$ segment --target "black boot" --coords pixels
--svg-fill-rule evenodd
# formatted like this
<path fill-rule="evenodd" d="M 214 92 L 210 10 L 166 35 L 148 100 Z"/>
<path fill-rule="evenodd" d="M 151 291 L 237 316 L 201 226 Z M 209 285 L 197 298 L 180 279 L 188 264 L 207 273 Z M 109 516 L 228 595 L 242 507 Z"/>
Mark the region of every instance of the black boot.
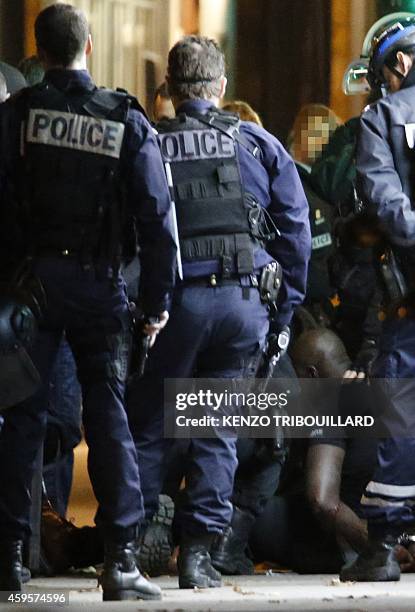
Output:
<path fill-rule="evenodd" d="M 217 536 L 212 548 L 211 555 L 212 565 L 223 574 L 228 575 L 252 575 L 254 572 L 254 563 L 247 557 L 246 552 L 251 531 L 255 521 L 255 517 L 250 513 L 234 506 L 233 515 L 231 525 L 226 528 L 222 534 Z"/>
<path fill-rule="evenodd" d="M 136 565 L 135 556 L 137 552 L 135 542 L 130 542 L 121 544 L 107 543 L 105 549 L 104 570 L 100 579 L 100 583 L 103 589 L 103 601 L 109 601 L 134 600 L 138 599 L 151 600 L 161 600 L 161 590 L 157 585 L 150 582 L 141 575 Z"/>
<path fill-rule="evenodd" d="M 14 540 L 12 541 L 4 541 L 0 542 L 0 591 L 19 592 L 22 588 L 22 552 L 23 542 L 20 540 Z"/>
<path fill-rule="evenodd" d="M 340 576 L 340 581 L 360 581 L 364 582 L 381 581 L 399 581 L 400 577 L 400 568 L 395 556 L 394 549 L 397 543 L 397 539 L 391 536 L 387 536 L 383 540 L 379 539 L 370 539 L 368 547 L 364 552 L 360 553 L 356 560 L 341 569 Z"/>
<path fill-rule="evenodd" d="M 169 573 L 169 564 L 174 548 L 173 542 L 172 525 L 174 517 L 174 503 L 170 497 L 166 495 L 159 495 L 159 506 L 157 514 L 154 516 L 152 521 L 143 532 L 140 541 L 139 551 L 137 557 L 137 564 L 140 570 L 151 576 L 158 576 Z"/>
<path fill-rule="evenodd" d="M 216 534 L 205 534 L 198 536 L 192 536 L 188 535 L 184 536 L 180 545 L 180 549 L 178 558 L 179 588 L 212 588 L 221 586 L 221 576 L 212 565 L 209 552 Z"/>

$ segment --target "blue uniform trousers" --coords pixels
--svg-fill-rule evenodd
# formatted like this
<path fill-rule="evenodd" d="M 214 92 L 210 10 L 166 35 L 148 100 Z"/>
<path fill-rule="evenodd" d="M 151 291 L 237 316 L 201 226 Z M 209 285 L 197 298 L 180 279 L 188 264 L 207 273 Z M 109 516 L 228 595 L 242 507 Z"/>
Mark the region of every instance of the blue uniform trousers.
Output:
<path fill-rule="evenodd" d="M 50 380 L 48 396 L 48 408 L 47 431 L 45 444 L 43 478 L 48 498 L 55 510 L 65 517 L 71 490 L 74 458 L 74 449 L 82 439 L 81 426 L 81 389 L 77 378 L 76 365 L 72 352 L 65 338 L 63 338 L 60 344 Z"/>
<path fill-rule="evenodd" d="M 114 284 L 109 278 L 109 267 L 103 265 L 99 274 L 91 267 L 86 271 L 76 259 L 48 259 L 38 259 L 34 268 L 46 291 L 48 305 L 38 338 L 31 352 L 31 356 L 41 375 L 44 385 L 31 399 L 5 412 L 0 444 L 0 537 L 22 538 L 29 533 L 30 488 L 36 454 L 44 438 L 47 419 L 47 402 L 48 380 L 64 330 L 75 359 L 78 377 L 82 387 L 83 409 L 83 424 L 89 449 L 88 466 L 92 484 L 99 506 L 96 521 L 109 537 L 132 538 L 143 515 L 136 451 L 129 429 L 124 404 L 125 381 L 128 367 L 129 339 L 129 312 L 123 281 L 119 277 Z"/>
<path fill-rule="evenodd" d="M 252 376 L 255 357 L 264 343 L 269 324 L 267 307 L 261 303 L 258 290 L 253 288 L 243 291 L 242 287 L 235 284 L 213 287 L 194 285 L 185 285 L 176 289 L 168 325 L 160 335 L 151 351 L 146 374 L 142 379 L 131 383 L 128 393 L 128 408 L 131 428 L 137 449 L 144 500 L 146 519 L 150 520 L 157 508 L 158 496 L 162 489 L 170 450 L 173 440 L 164 437 L 163 382 L 164 378 L 223 378 Z M 185 526 L 186 531 L 196 533 L 201 531 L 220 532 L 230 522 L 232 514 L 231 500 L 235 472 L 237 465 L 235 436 L 222 437 L 218 435 L 212 438 L 191 438 L 186 459 L 186 478 L 187 502 L 181 510 L 180 524 Z"/>
<path fill-rule="evenodd" d="M 396 535 L 415 525 L 415 320 L 408 318 L 390 320 L 385 324 L 380 343 L 380 355 L 375 364 L 375 392 L 377 396 L 378 414 L 374 415 L 380 419 L 386 436 L 378 443 L 377 464 L 372 479 L 368 484 L 361 501 L 364 517 L 368 519 L 369 533 L 375 536 L 382 537 L 387 534 Z"/>

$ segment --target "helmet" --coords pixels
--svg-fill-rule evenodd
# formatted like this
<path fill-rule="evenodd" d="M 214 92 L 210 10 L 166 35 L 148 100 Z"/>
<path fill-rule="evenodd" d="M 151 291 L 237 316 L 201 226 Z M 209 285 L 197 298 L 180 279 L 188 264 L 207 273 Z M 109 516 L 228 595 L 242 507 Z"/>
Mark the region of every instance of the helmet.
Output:
<path fill-rule="evenodd" d="M 397 76 L 402 80 L 404 76 L 394 66 L 394 60 L 397 51 L 407 49 L 415 45 L 415 24 L 408 21 L 397 23 L 383 33 L 375 43 L 372 52 L 369 64 L 368 79 L 371 88 L 379 87 L 385 84 L 382 69 L 385 65 Z"/>
<path fill-rule="evenodd" d="M 34 341 L 37 331 L 37 322 L 31 308 L 17 299 L 9 296 L 0 296 L 0 410 L 19 403 L 35 393 L 40 383 L 40 376 L 26 350 Z"/>
<path fill-rule="evenodd" d="M 415 45 L 415 14 L 410 12 L 398 12 L 384 16 L 374 23 L 367 33 L 363 43 L 361 57 L 353 62 L 347 67 L 343 79 L 343 90 L 346 95 L 363 94 L 367 93 L 371 90 L 384 85 L 382 70 L 383 66 L 388 64 L 398 50 L 404 49 Z M 395 70 L 391 61 L 389 68 L 401 78 L 403 76 Z"/>

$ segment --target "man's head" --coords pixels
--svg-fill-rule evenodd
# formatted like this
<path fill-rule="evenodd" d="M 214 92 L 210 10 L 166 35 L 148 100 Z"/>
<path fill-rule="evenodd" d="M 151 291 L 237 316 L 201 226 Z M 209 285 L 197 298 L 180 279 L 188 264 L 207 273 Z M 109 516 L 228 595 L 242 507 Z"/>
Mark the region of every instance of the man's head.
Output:
<path fill-rule="evenodd" d="M 330 330 L 323 328 L 304 331 L 292 346 L 291 355 L 297 375 L 301 378 L 342 378 L 345 372 L 350 367 L 350 360 L 346 352 L 344 345 L 338 336 Z"/>
<path fill-rule="evenodd" d="M 54 67 L 67 68 L 81 68 L 86 67 L 86 56 L 92 51 L 92 45 L 87 18 L 82 11 L 68 4 L 54 4 L 41 12 L 38 16 L 35 23 L 35 34 L 39 58 L 47 69 Z"/>
<path fill-rule="evenodd" d="M 23 59 L 19 64 L 19 69 L 24 76 L 28 85 L 33 86 L 43 81 L 44 75 L 44 70 L 42 64 L 37 56 L 31 56 Z"/>
<path fill-rule="evenodd" d="M 168 89 L 166 82 L 163 82 L 157 89 L 154 96 L 153 111 L 153 115 L 154 121 L 158 122 L 165 119 L 169 119 L 174 118 L 175 112 Z"/>
<path fill-rule="evenodd" d="M 170 95 L 175 107 L 185 100 L 194 99 L 204 99 L 211 100 L 215 105 L 223 97 L 226 89 L 225 62 L 223 53 L 215 41 L 206 37 L 196 36 L 186 36 L 174 45 L 169 53 L 167 74 L 166 78 Z"/>
<path fill-rule="evenodd" d="M 387 90 L 394 93 L 400 89 L 403 81 L 413 67 L 415 56 L 415 25 L 411 23 L 407 24 L 398 22 L 386 30 L 376 39 L 372 50 L 369 64 L 368 79 L 372 88 L 381 85 L 386 86 Z"/>
<path fill-rule="evenodd" d="M 19 92 L 19 91 L 27 86 L 25 79 L 19 70 L 8 64 L 0 61 L 0 70 L 5 78 L 7 87 L 7 91 L 11 96 Z"/>
<path fill-rule="evenodd" d="M 302 107 L 296 117 L 287 143 L 290 152 L 294 159 L 297 161 L 310 166 L 321 156 L 324 149 L 333 133 L 341 123 L 339 117 L 328 107 L 322 104 L 307 104 Z"/>
<path fill-rule="evenodd" d="M 403 79 L 407 76 L 413 65 L 415 57 L 415 46 L 409 49 L 399 50 L 391 59 L 389 65 L 385 63 L 382 69 L 383 78 L 387 88 L 391 93 L 398 91 L 402 85 Z"/>
<path fill-rule="evenodd" d="M 6 100 L 9 96 L 6 80 L 3 74 L 0 71 L 0 103 L 2 103 L 6 101 Z"/>

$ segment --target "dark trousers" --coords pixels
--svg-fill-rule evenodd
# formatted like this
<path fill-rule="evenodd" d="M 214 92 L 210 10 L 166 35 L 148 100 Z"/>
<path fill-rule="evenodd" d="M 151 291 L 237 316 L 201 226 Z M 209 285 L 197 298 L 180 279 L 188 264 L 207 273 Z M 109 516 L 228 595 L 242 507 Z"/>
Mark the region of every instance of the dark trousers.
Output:
<path fill-rule="evenodd" d="M 380 343 L 380 356 L 375 364 L 376 372 L 375 390 L 377 402 L 377 415 L 381 420 L 385 437 L 378 445 L 376 468 L 362 498 L 364 517 L 368 519 L 369 534 L 381 537 L 389 533 L 398 534 L 407 529 L 415 526 L 415 349 L 415 320 L 408 318 L 391 320 L 385 324 Z"/>
<path fill-rule="evenodd" d="M 99 276 L 92 267 L 86 272 L 75 259 L 45 259 L 36 261 L 35 270 L 44 286 L 48 301 L 48 305 L 38 338 L 31 352 L 32 359 L 39 370 L 44 384 L 41 390 L 28 401 L 5 412 L 0 442 L 0 537 L 23 537 L 29 533 L 30 489 L 36 454 L 44 438 L 47 419 L 47 385 L 64 329 L 75 359 L 78 377 L 82 388 L 83 418 L 86 440 L 89 447 L 88 466 L 92 484 L 99 506 L 96 521 L 110 537 L 132 537 L 143 515 L 142 502 L 136 453 L 128 425 L 124 404 L 124 394 L 129 352 L 128 307 L 123 281 L 119 277 L 115 283 L 109 279 L 109 266 L 102 266 Z"/>
<path fill-rule="evenodd" d="M 48 395 L 48 407 L 47 430 L 45 444 L 43 477 L 48 498 L 55 510 L 65 517 L 71 489 L 73 469 L 74 455 L 73 449 L 78 445 L 82 438 L 81 429 L 81 389 L 78 381 L 75 361 L 68 342 L 63 338 L 60 345 L 50 379 Z"/>
<path fill-rule="evenodd" d="M 149 521 L 158 507 L 158 495 L 161 491 L 168 466 L 169 452 L 174 440 L 164 438 L 163 383 L 164 378 L 228 378 L 252 375 L 253 362 L 260 348 L 264 343 L 269 324 L 267 308 L 261 303 L 258 292 L 254 287 L 244 292 L 241 286 L 226 285 L 222 287 L 186 286 L 176 289 L 169 323 L 158 339 L 151 352 L 146 373 L 142 379 L 131 384 L 128 395 L 128 407 L 131 427 L 138 455 L 146 516 Z M 221 437 L 218 433 L 217 437 L 190 439 L 186 459 L 187 502 L 181 510 L 180 524 L 185 525 L 187 531 L 200 531 L 219 532 L 230 522 L 232 514 L 231 496 L 237 463 L 236 452 L 236 436 Z"/>

